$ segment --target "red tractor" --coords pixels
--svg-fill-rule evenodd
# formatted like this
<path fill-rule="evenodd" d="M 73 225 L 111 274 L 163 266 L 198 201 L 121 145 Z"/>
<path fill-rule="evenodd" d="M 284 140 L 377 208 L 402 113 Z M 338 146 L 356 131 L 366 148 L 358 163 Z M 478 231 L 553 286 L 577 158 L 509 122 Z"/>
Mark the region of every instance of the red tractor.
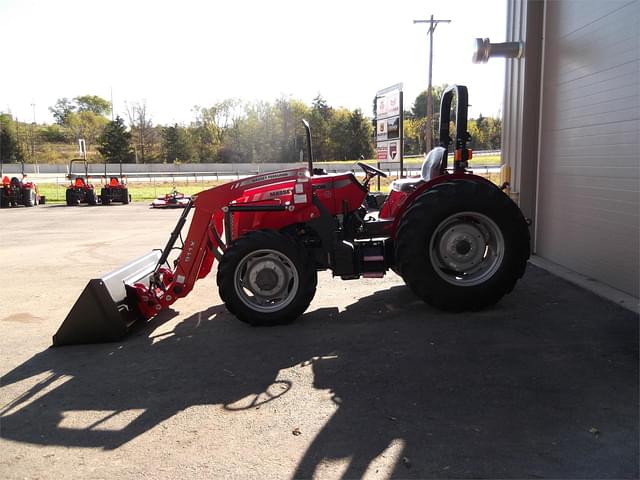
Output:
<path fill-rule="evenodd" d="M 304 313 L 315 295 L 318 271 L 327 270 L 345 280 L 382 277 L 390 269 L 399 274 L 416 295 L 437 308 L 455 311 L 479 309 L 493 304 L 512 290 L 525 270 L 530 249 L 528 225 L 517 205 L 495 184 L 466 170 L 471 153 L 467 146 L 467 90 L 463 85 L 448 88 L 443 95 L 440 116 L 440 145 L 427 155 L 420 177 L 393 181 L 390 194 L 379 211 L 369 211 L 365 206 L 371 179 L 385 173 L 365 163 L 357 163 L 365 171 L 362 183 L 351 173 L 329 174 L 313 167 L 310 128 L 305 121 L 309 154 L 309 166 L 249 177 L 203 191 L 184 210 L 164 249 L 149 254 L 103 277 L 91 280 L 52 340 L 55 345 L 115 341 L 122 337 L 137 319 L 149 319 L 192 291 L 195 282 L 209 274 L 215 261 L 219 262 L 217 273 L 218 291 L 228 310 L 242 321 L 259 327 L 288 323 Z M 172 267 L 167 260 L 192 210 L 194 216 L 178 257 Z M 457 100 L 455 141 L 449 137 L 450 106 L 455 93 Z M 454 143 L 454 168 L 447 168 L 449 144 Z"/>
<path fill-rule="evenodd" d="M 100 197 L 102 205 L 108 205 L 114 202 L 125 204 L 129 204 L 131 200 L 127 185 L 126 185 L 122 171 L 122 162 L 119 163 L 120 168 L 119 172 L 119 176 L 109 175 L 107 173 L 107 162 L 105 161 L 105 181 L 107 182 L 102 188 Z"/>
<path fill-rule="evenodd" d="M 22 180 L 17 177 L 10 178 L 4 175 L 0 167 L 0 208 L 14 207 L 21 205 L 28 207 L 32 207 L 44 202 L 45 198 L 39 195 L 37 184 L 26 180 L 27 176 L 24 171 L 24 162 L 22 162 Z"/>
<path fill-rule="evenodd" d="M 65 196 L 66 198 L 66 204 L 69 206 L 74 206 L 83 203 L 90 205 L 96 205 L 98 200 L 94 186 L 89 182 L 88 165 L 86 159 L 74 159 L 70 161 L 68 178 L 72 181 L 67 187 Z M 84 176 L 75 174 L 73 174 L 73 163 L 83 163 L 84 167 Z"/>

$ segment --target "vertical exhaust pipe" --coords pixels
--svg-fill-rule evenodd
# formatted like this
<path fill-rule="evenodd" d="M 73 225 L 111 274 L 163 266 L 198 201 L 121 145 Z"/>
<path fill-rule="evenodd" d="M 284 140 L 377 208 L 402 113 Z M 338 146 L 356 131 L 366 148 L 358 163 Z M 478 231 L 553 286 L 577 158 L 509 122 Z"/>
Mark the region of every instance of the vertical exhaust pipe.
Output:
<path fill-rule="evenodd" d="M 306 132 L 308 151 L 308 164 L 309 174 L 313 176 L 313 155 L 312 144 L 311 129 L 310 125 L 306 119 L 302 119 L 302 122 L 305 128 Z"/>

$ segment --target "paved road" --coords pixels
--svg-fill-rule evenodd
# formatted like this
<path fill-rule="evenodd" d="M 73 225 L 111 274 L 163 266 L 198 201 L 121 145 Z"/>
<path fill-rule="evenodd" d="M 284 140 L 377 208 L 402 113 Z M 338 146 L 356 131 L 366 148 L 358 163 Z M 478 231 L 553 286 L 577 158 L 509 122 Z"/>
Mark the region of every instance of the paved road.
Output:
<path fill-rule="evenodd" d="M 491 310 L 456 315 L 439 312 L 417 301 L 393 273 L 382 280 L 343 282 L 322 273 L 317 294 L 307 313 L 293 325 L 268 329 L 249 328 L 235 319 L 220 302 L 212 275 L 200 281 L 192 295 L 175 303 L 175 307 L 122 343 L 49 349 L 51 337 L 88 279 L 164 244 L 180 212 L 150 210 L 142 205 L 99 207 L 44 207 L 0 211 L 3 274 L 0 286 L 0 375 L 0 478 L 311 478 L 488 478 L 638 478 L 638 319 L 635 315 L 533 267 L 510 295 Z"/>

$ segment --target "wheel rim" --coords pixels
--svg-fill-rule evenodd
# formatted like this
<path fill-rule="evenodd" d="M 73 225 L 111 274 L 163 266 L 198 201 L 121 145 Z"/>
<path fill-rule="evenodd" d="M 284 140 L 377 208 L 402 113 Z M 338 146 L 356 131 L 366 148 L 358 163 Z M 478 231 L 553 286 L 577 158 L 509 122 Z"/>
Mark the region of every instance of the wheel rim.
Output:
<path fill-rule="evenodd" d="M 505 247 L 504 238 L 501 231 L 495 222 L 485 215 L 477 212 L 461 212 L 450 216 L 440 223 L 432 236 L 429 246 L 429 253 L 431 262 L 437 274 L 448 283 L 459 286 L 473 286 L 478 285 L 486 281 L 496 273 L 500 266 L 504 257 Z"/>
<path fill-rule="evenodd" d="M 250 308 L 258 312 L 267 313 L 275 312 L 284 308 L 292 302 L 298 290 L 299 282 L 299 277 L 293 261 L 279 251 L 268 249 L 260 249 L 247 254 L 238 264 L 234 273 L 234 285 L 236 293 L 241 301 Z"/>

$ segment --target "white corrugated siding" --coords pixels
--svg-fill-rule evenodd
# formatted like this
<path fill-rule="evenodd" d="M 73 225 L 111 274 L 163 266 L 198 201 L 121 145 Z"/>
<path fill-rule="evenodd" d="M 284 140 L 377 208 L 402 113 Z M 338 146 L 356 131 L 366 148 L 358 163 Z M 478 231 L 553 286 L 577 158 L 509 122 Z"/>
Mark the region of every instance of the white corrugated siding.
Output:
<path fill-rule="evenodd" d="M 639 296 L 640 242 L 640 1 L 562 0 L 546 2 L 537 207 L 536 254 L 635 296 Z"/>

